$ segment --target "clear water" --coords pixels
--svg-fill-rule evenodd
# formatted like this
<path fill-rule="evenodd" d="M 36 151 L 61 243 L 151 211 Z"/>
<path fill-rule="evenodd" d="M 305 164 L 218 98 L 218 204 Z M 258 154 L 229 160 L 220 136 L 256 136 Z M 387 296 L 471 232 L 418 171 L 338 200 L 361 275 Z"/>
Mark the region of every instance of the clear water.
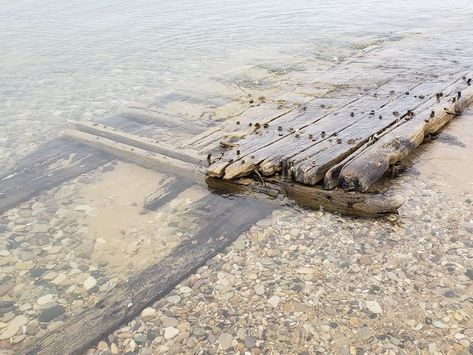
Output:
<path fill-rule="evenodd" d="M 473 2 L 469 0 L 402 0 L 380 1 L 329 0 L 249 1 L 223 0 L 181 1 L 169 0 L 103 1 L 0 0 L 0 174 L 42 143 L 60 135 L 73 121 L 109 116 L 135 104 L 154 105 L 165 97 L 171 100 L 183 94 L 204 97 L 232 97 L 239 90 L 232 84 L 256 65 L 266 68 L 281 68 L 308 59 L 319 68 L 296 74 L 311 84 L 321 69 L 337 63 L 375 44 L 383 49 L 369 57 L 354 59 L 350 64 L 350 73 L 360 73 L 358 81 L 375 80 L 378 74 L 390 76 L 449 72 L 470 67 L 473 63 Z M 40 298 L 51 295 L 52 300 L 64 306 L 66 315 L 51 322 L 34 336 L 39 337 L 57 326 L 56 321 L 67 320 L 114 289 L 115 285 L 169 252 L 185 238 L 190 238 L 214 211 L 199 202 L 208 197 L 206 188 L 194 186 L 184 191 L 158 211 L 143 212 L 143 199 L 158 188 L 168 176 L 132 165 L 111 163 L 53 189 L 0 215 L 0 301 L 14 301 L 14 316 L 27 317 L 28 324 L 35 321 L 47 306 L 37 303 Z M 91 274 L 100 284 L 93 292 L 86 291 L 84 284 Z M 7 345 L 13 355 L 16 351 L 1 339 L 5 334 L 0 330 L 0 351 Z M 12 318 L 1 309 L 0 322 L 8 323 Z M 11 338 L 21 346 L 25 338 L 17 334 Z M 190 125 L 205 124 L 188 115 Z M 180 101 L 184 110 L 191 107 Z"/>
<path fill-rule="evenodd" d="M 263 0 L 245 2 L 232 0 L 174 1 L 169 0 L 155 1 L 37 1 L 31 0 L 9 1 L 1 0 L 0 8 L 0 170 L 12 165 L 18 158 L 32 150 L 41 142 L 57 135 L 68 125 L 67 120 L 87 119 L 117 111 L 134 102 L 149 103 L 163 94 L 185 90 L 206 91 L 205 83 L 212 78 L 222 76 L 249 65 L 265 63 L 276 65 L 314 56 L 336 60 L 343 54 L 379 41 L 393 40 L 434 32 L 439 40 L 437 50 L 445 47 L 453 33 L 459 33 L 465 37 L 454 42 L 458 45 L 468 47 L 468 24 L 473 17 L 473 3 L 468 0 L 403 1 L 295 0 L 282 2 Z M 432 47 L 420 49 L 430 51 Z"/>

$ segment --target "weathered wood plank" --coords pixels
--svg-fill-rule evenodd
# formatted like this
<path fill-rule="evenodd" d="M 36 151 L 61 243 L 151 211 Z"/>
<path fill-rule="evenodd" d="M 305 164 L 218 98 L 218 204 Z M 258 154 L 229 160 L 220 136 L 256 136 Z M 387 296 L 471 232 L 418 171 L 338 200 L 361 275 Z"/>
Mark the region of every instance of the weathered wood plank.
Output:
<path fill-rule="evenodd" d="M 209 171 L 209 175 L 214 176 L 222 176 L 225 169 L 232 163 L 252 156 L 254 152 L 259 155 L 258 150 L 272 145 L 279 141 L 283 140 L 287 137 L 302 130 L 308 126 L 314 124 L 334 112 L 358 100 L 360 89 L 354 94 L 355 89 L 348 84 L 344 84 L 342 88 L 319 90 L 320 97 L 304 101 L 301 105 L 292 111 L 273 120 L 267 127 L 261 125 L 259 129 L 254 130 L 255 134 L 239 140 L 235 142 L 236 148 L 228 151 L 222 158 L 217 160 Z M 398 89 L 398 84 L 381 79 L 376 83 L 375 88 L 387 85 L 390 89 L 394 88 Z M 382 93 L 378 95 L 375 90 L 371 93 L 379 100 L 383 99 Z M 384 98 L 389 99 L 390 95 Z M 291 96 L 289 92 L 287 95 Z"/>
<path fill-rule="evenodd" d="M 410 120 L 416 113 L 418 107 L 435 97 L 436 93 L 445 88 L 446 82 L 427 82 L 419 85 L 400 96 L 380 109 L 364 113 L 355 123 L 340 131 L 334 136 L 321 142 L 285 161 L 285 163 L 289 167 L 289 173 L 295 181 L 312 186 L 322 180 L 325 174 L 329 168 L 341 161 L 360 147 L 370 138 L 379 134 L 386 129 L 401 120 Z"/>
<path fill-rule="evenodd" d="M 144 137 L 141 137 L 114 129 L 107 126 L 96 123 L 86 122 L 76 122 L 74 127 L 83 132 L 106 138 L 111 140 L 142 149 L 168 156 L 169 157 L 198 165 L 204 165 L 203 159 L 195 151 L 188 149 L 178 149 L 165 143 L 158 143 Z"/>
<path fill-rule="evenodd" d="M 322 117 L 315 117 L 311 116 L 310 111 L 304 118 L 307 120 L 305 125 L 297 131 L 290 131 L 281 139 L 259 148 L 250 154 L 234 162 L 226 167 L 223 176 L 224 179 L 231 179 L 247 175 L 253 171 L 257 170 L 264 175 L 270 176 L 282 170 L 282 162 L 291 157 L 317 144 L 356 122 L 355 115 L 361 115 L 361 112 L 369 112 L 373 109 L 381 107 L 389 102 L 393 98 L 386 98 L 384 94 L 380 100 L 372 91 L 362 96 L 353 99 L 340 109 Z M 212 176 L 222 176 L 222 171 L 213 172 L 211 166 L 208 173 Z M 386 86 L 386 91 L 391 92 L 391 86 Z M 399 88 L 400 83 L 394 83 L 395 87 Z M 277 127 L 270 127 L 270 129 L 277 129 Z M 301 140 L 301 134 L 305 135 Z"/>
<path fill-rule="evenodd" d="M 337 184 L 331 180 L 336 179 L 343 188 L 365 191 L 375 182 L 379 180 L 393 164 L 399 162 L 407 156 L 418 146 L 422 143 L 425 137 L 436 132 L 458 114 L 473 102 L 473 87 L 464 81 L 463 87 L 454 87 L 435 104 L 417 115 L 411 120 L 397 127 L 366 148 L 345 164 L 337 167 L 337 171 L 327 176 L 326 185 L 333 186 Z M 471 74 L 466 78 L 472 78 Z"/>
<path fill-rule="evenodd" d="M 69 130 L 65 132 L 65 137 L 84 143 L 106 153 L 147 168 L 169 173 L 191 179 L 202 184 L 204 172 L 202 168 L 196 165 L 172 158 L 158 153 L 152 152 L 114 141 L 109 139 L 74 130 Z"/>
<path fill-rule="evenodd" d="M 109 334 L 115 329 L 135 316 L 154 301 L 168 293 L 175 285 L 202 266 L 205 262 L 227 246 L 233 241 L 251 225 L 271 212 L 271 208 L 253 200 L 243 200 L 235 201 L 218 195 L 212 194 L 200 201 L 196 209 L 212 211 L 213 215 L 206 219 L 206 224 L 194 237 L 184 241 L 166 257 L 137 275 L 130 278 L 128 282 L 118 285 L 93 307 L 88 308 L 68 321 L 60 328 L 27 345 L 21 350 L 21 354 L 42 354 L 47 355 L 80 354 L 86 351 L 88 347 Z"/>
<path fill-rule="evenodd" d="M 0 214 L 37 195 L 82 174 L 92 170 L 112 160 L 113 156 L 99 152 L 85 145 L 61 138 L 57 138 L 40 146 L 36 151 L 22 159 L 12 170 L 0 177 Z"/>

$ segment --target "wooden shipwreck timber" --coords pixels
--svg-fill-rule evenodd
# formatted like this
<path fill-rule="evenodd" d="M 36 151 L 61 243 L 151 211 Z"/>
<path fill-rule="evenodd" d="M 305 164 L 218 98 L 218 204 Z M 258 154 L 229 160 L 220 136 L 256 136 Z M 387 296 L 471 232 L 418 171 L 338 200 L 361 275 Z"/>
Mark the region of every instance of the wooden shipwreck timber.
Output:
<path fill-rule="evenodd" d="M 205 124 L 188 127 L 182 117 L 147 107 L 134 107 L 120 115 L 86 122 L 77 122 L 64 136 L 46 144 L 0 177 L 0 214 L 43 192 L 116 159 L 122 160 L 171 175 L 155 193 L 149 195 L 142 208 L 156 210 L 173 199 L 182 191 L 193 186 L 208 187 L 211 192 L 217 190 L 225 194 L 210 194 L 196 206 L 196 210 L 213 211 L 211 219 L 204 213 L 202 227 L 196 235 L 182 243 L 167 256 L 115 288 L 94 306 L 69 319 L 63 327 L 36 340 L 23 348 L 21 353 L 38 354 L 82 353 L 89 346 L 137 314 L 152 301 L 162 296 L 181 280 L 230 243 L 252 223 L 265 216 L 276 206 L 266 200 L 287 197 L 309 208 L 324 208 L 346 214 L 374 217 L 396 212 L 404 201 L 403 197 L 392 193 L 385 183 L 379 184 L 384 177 L 393 175 L 402 168 L 403 160 L 428 137 L 434 134 L 473 102 L 473 72 L 456 72 L 438 76 L 414 76 L 384 77 L 362 88 L 351 82 L 356 75 L 350 75 L 346 82 L 325 86 L 290 90 L 290 86 L 272 96 L 251 95 L 238 102 L 215 108 L 215 115 Z M 151 133 L 158 132 L 165 126 L 172 137 L 166 141 L 157 138 Z M 245 194 L 239 205 L 226 196 Z M 343 68 L 330 73 L 331 77 L 341 77 L 345 72 Z M 184 138 L 173 142 L 173 130 Z"/>
<path fill-rule="evenodd" d="M 224 135 L 221 145 L 231 147 L 215 158 L 209 153 L 210 166 L 208 170 L 209 176 L 229 181 L 254 174 L 261 178 L 277 176 L 275 183 L 290 181 L 308 186 L 322 184 L 325 189 L 330 190 L 339 187 L 345 190 L 366 192 L 391 169 L 395 167 L 430 135 L 436 132 L 472 102 L 471 72 L 452 83 L 446 78 L 432 82 L 414 83 L 391 81 L 374 90 L 352 100 L 333 105 L 322 97 L 297 106 L 278 116 L 256 121 L 250 117 L 235 122 L 235 126 L 244 126 Z"/>
<path fill-rule="evenodd" d="M 368 216 L 377 216 L 394 212 L 403 204 L 402 196 L 392 194 L 376 185 L 384 176 L 395 173 L 402 168 L 402 162 L 426 138 L 434 134 L 473 101 L 472 73 L 434 78 L 431 82 L 400 79 L 382 81 L 377 87 L 355 96 L 327 90 L 319 97 L 304 101 L 293 95 L 284 94 L 271 100 L 265 98 L 251 99 L 247 108 L 219 125 L 201 133 L 181 147 L 173 147 L 96 123 L 76 123 L 77 130 L 67 132 L 66 136 L 108 153 L 150 168 L 163 169 L 202 183 L 205 178 L 210 187 L 226 191 L 263 194 L 273 197 L 285 195 L 310 208 L 324 207 L 341 213 Z M 153 115 L 148 113 L 147 119 L 152 121 Z"/>
<path fill-rule="evenodd" d="M 149 168 L 167 172 L 227 192 L 269 196 L 273 198 L 284 195 L 309 208 L 323 207 L 340 213 L 367 216 L 377 216 L 395 212 L 403 203 L 403 197 L 392 193 L 376 184 L 385 176 L 394 174 L 401 169 L 403 160 L 427 137 L 433 135 L 473 101 L 472 72 L 461 74 L 449 74 L 431 81 L 419 81 L 403 78 L 381 80 L 378 85 L 362 93 L 354 92 L 352 87 L 321 90 L 317 97 L 308 99 L 299 95 L 285 92 L 272 99 L 262 97 L 249 99 L 247 107 L 232 114 L 223 121 L 196 135 L 192 132 L 186 142 L 176 146 L 156 141 L 142 132 L 152 125 L 169 125 L 170 116 L 154 110 L 134 108 L 125 114 L 126 120 L 114 118 L 106 122 L 77 122 L 74 129 L 66 132 L 64 137 L 71 145 L 62 140 L 41 149 L 4 176 L 0 182 L 0 188 L 5 196 L 0 202 L 0 213 L 44 190 L 98 166 L 111 159 L 118 158 Z M 47 165 L 67 155 L 75 154 L 70 166 L 48 172 Z M 21 184 L 26 188 L 19 194 L 8 193 Z M 93 152 L 97 152 L 97 160 L 92 159 Z"/>

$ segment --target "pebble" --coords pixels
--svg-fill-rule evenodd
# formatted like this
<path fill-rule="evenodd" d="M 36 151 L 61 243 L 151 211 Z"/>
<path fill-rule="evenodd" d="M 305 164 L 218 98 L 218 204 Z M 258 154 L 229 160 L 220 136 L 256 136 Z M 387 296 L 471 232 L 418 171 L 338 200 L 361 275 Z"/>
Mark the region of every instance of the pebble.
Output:
<path fill-rule="evenodd" d="M 366 301 L 366 308 L 371 312 L 376 314 L 380 314 L 382 313 L 382 309 L 378 302 L 376 301 Z"/>
<path fill-rule="evenodd" d="M 20 328 L 28 323 L 28 319 L 27 317 L 22 315 L 19 315 L 9 321 L 7 327 L 1 332 L 0 336 L 0 340 L 5 340 L 9 339 L 14 336 L 19 332 Z"/>
<path fill-rule="evenodd" d="M 273 296 L 268 299 L 268 303 L 273 307 L 275 308 L 278 307 L 280 301 L 280 297 L 278 296 Z"/>
<path fill-rule="evenodd" d="M 162 325 L 165 327 L 170 327 L 168 328 L 175 327 L 179 324 L 179 323 L 177 319 L 173 317 L 163 316 L 162 318 L 161 316 Z"/>
<path fill-rule="evenodd" d="M 260 284 L 259 284 L 255 286 L 255 293 L 258 295 L 263 295 L 265 292 L 264 287 Z"/>
<path fill-rule="evenodd" d="M 233 337 L 231 334 L 227 333 L 222 333 L 218 338 L 218 342 L 220 346 L 223 350 L 225 350 L 229 349 L 232 345 Z"/>
<path fill-rule="evenodd" d="M 39 322 L 47 323 L 65 313 L 65 309 L 63 306 L 59 305 L 55 305 L 53 306 L 42 310 L 38 318 Z"/>
<path fill-rule="evenodd" d="M 245 347 L 249 348 L 250 349 L 255 347 L 256 343 L 256 339 L 254 337 L 250 336 L 246 336 L 244 339 L 244 343 Z"/>
<path fill-rule="evenodd" d="M 168 340 L 172 339 L 178 335 L 179 334 L 179 330 L 173 327 L 166 327 L 164 331 L 164 339 Z"/>
<path fill-rule="evenodd" d="M 94 289 L 95 288 L 97 284 L 97 280 L 94 277 L 90 276 L 83 282 L 83 285 L 86 290 L 86 291 L 90 291 Z"/>
<path fill-rule="evenodd" d="M 56 296 L 52 294 L 49 294 L 42 296 L 38 298 L 36 303 L 41 306 L 48 304 L 54 301 L 55 297 Z"/>
<path fill-rule="evenodd" d="M 156 314 L 156 310 L 153 308 L 148 307 L 143 310 L 141 314 L 141 317 L 143 321 L 150 321 L 154 318 Z"/>

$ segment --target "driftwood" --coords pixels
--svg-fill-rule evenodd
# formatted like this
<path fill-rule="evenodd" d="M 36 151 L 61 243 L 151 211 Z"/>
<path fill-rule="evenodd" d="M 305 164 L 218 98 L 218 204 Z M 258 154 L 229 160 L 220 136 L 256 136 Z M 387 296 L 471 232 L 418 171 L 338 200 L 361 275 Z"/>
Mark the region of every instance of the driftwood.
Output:
<path fill-rule="evenodd" d="M 66 354 L 82 354 L 92 345 L 109 334 L 115 329 L 140 313 L 145 307 L 166 294 L 182 280 L 195 271 L 209 259 L 225 248 L 251 225 L 271 212 L 271 208 L 253 200 L 233 200 L 214 194 L 205 198 L 195 206 L 196 210 L 205 211 L 210 210 L 212 214 L 202 219 L 205 223 L 202 228 L 194 237 L 183 242 L 167 256 L 137 275 L 130 278 L 128 282 L 119 284 L 92 307 L 87 308 L 83 312 L 69 320 L 60 328 L 29 344 L 22 349 L 20 353 L 27 354 L 59 355 Z"/>

